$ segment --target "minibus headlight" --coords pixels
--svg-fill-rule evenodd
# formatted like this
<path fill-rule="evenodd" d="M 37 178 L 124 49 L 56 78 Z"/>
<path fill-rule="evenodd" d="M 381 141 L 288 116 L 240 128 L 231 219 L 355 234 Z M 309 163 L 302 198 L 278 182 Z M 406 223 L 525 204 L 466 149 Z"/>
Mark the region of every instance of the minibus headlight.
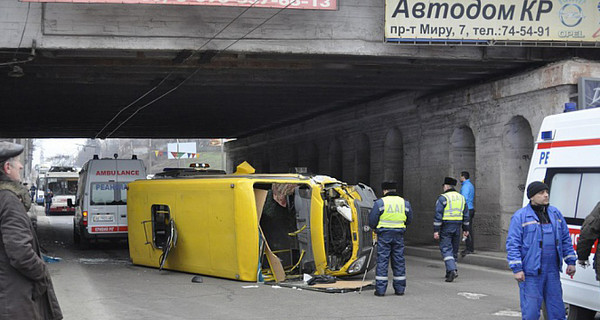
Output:
<path fill-rule="evenodd" d="M 348 273 L 353 274 L 351 273 L 356 273 L 361 271 L 365 263 L 366 257 L 367 256 L 363 256 L 359 258 L 355 261 L 355 262 L 351 264 L 348 270 Z"/>

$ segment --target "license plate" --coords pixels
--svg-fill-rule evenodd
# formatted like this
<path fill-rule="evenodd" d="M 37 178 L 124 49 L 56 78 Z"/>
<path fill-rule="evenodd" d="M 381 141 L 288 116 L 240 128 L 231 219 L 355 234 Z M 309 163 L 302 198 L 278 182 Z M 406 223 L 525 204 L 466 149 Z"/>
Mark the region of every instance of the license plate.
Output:
<path fill-rule="evenodd" d="M 114 217 L 111 215 L 97 215 L 93 217 L 93 221 L 96 222 L 112 222 L 114 221 Z"/>

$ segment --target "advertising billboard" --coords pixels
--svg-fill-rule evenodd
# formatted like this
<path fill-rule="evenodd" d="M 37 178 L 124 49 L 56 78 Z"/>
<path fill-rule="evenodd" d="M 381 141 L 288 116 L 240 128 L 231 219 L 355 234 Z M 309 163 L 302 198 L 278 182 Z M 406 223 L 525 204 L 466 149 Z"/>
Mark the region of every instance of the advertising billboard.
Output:
<path fill-rule="evenodd" d="M 386 0 L 385 11 L 385 40 L 389 42 L 487 42 L 491 44 L 495 41 L 512 42 L 537 42 L 584 43 L 591 46 L 597 46 L 600 39 L 600 0 L 505 0 L 501 1 L 487 0 Z"/>
<path fill-rule="evenodd" d="M 600 107 L 600 78 L 580 78 L 578 86 L 578 90 L 579 102 L 578 100 L 579 108 L 582 109 L 595 108 Z"/>
<path fill-rule="evenodd" d="M 247 7 L 274 8 L 304 9 L 323 10 L 337 10 L 337 0 L 20 0 L 23 2 L 35 2 L 58 3 L 94 3 L 117 4 L 153 4 L 176 5 L 199 5 L 222 6 Z"/>

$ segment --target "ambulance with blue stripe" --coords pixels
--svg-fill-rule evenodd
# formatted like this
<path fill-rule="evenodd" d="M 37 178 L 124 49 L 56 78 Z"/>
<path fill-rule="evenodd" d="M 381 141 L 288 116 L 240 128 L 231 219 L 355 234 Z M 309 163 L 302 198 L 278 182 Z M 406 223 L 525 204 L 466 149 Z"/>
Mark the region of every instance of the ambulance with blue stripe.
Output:
<path fill-rule="evenodd" d="M 127 186 L 130 182 L 140 179 L 146 179 L 146 170 L 143 161 L 134 156 L 130 159 L 105 158 L 101 159 L 96 155 L 93 159 L 88 161 L 83 167 L 79 174 L 77 195 L 74 204 L 69 198 L 69 206 L 75 208 L 73 231 L 74 243 L 82 249 L 88 248 L 91 242 L 99 239 L 118 240 L 126 240 L 128 235 L 127 212 Z"/>
<path fill-rule="evenodd" d="M 548 116 L 544 119 L 536 139 L 527 180 L 527 185 L 534 181 L 544 181 L 550 188 L 550 205 L 559 209 L 567 221 L 573 245 L 576 249 L 582 222 L 600 200 L 600 108 L 595 108 Z M 595 273 L 592 267 L 583 268 L 577 264 L 576 274 L 572 278 L 561 272 L 561 279 L 563 290 L 563 298 L 568 310 L 568 319 L 593 319 L 596 312 L 600 312 L 600 282 L 596 280 Z M 596 253 L 597 241 L 592 250 L 592 255 Z M 525 195 L 523 202 L 525 206 L 529 201 Z"/>

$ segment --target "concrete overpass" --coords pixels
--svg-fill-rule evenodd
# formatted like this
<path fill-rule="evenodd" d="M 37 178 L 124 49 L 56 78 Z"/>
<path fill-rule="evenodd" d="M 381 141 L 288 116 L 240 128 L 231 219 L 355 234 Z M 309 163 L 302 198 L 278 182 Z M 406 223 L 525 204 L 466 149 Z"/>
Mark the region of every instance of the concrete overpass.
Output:
<path fill-rule="evenodd" d="M 404 193 L 419 214 L 410 236 L 414 241 L 429 242 L 433 207 L 442 177 L 467 170 L 472 172 L 477 188 L 477 230 L 482 247 L 501 248 L 510 214 L 520 206 L 533 140 L 543 116 L 561 111 L 564 103 L 576 99 L 576 83 L 580 76 L 600 76 L 597 48 L 396 45 L 383 42 L 384 1 L 341 0 L 337 11 L 127 4 L 27 3 L 9 0 L 0 2 L 0 60 L 3 70 L 0 75 L 1 137 L 161 137 L 235 137 L 239 140 L 228 144 L 229 168 L 246 159 L 262 172 L 279 171 L 298 165 L 308 166 L 311 171 L 333 175 L 352 183 L 361 182 L 377 187 L 384 178 L 402 181 Z"/>

